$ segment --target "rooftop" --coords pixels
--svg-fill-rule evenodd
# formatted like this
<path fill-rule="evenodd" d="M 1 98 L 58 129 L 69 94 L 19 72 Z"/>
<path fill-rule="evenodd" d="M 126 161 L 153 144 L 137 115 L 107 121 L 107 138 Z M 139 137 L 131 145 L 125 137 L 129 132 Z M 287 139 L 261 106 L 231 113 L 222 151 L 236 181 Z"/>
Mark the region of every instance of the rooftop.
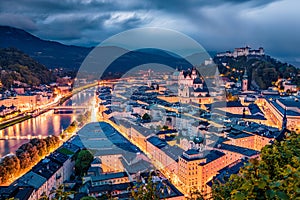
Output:
<path fill-rule="evenodd" d="M 133 184 L 131 183 L 121 183 L 117 184 L 112 184 L 114 185 L 110 184 L 101 185 L 99 186 L 89 187 L 89 193 L 94 193 L 111 192 L 116 190 L 121 191 L 127 191 L 128 189 L 129 188 L 133 186 Z"/>
<path fill-rule="evenodd" d="M 126 173 L 124 172 L 119 172 L 115 173 L 109 173 L 101 174 L 98 176 L 91 176 L 91 178 L 93 182 L 100 181 L 108 180 L 113 179 L 125 177 L 128 177 Z"/>
<path fill-rule="evenodd" d="M 14 197 L 14 199 L 18 199 L 23 200 L 29 199 L 29 198 L 34 191 L 34 188 L 30 187 L 19 187 L 19 189 L 17 193 Z"/>
<path fill-rule="evenodd" d="M 40 175 L 41 176 L 46 178 L 47 180 L 55 174 L 62 166 L 62 165 L 49 159 L 50 158 L 45 158 L 32 168 L 32 171 L 35 173 Z"/>
<path fill-rule="evenodd" d="M 69 158 L 70 157 L 64 154 L 59 152 L 60 151 L 56 151 L 54 152 L 53 153 L 49 155 L 49 158 L 54 161 L 63 165 Z"/>
<path fill-rule="evenodd" d="M 249 137 L 253 136 L 253 135 L 243 132 L 240 131 L 234 132 L 234 130 L 230 132 L 226 135 L 230 138 L 237 139 Z"/>
<path fill-rule="evenodd" d="M 216 150 L 205 150 L 198 152 L 200 151 L 191 150 L 193 151 L 187 150 L 189 151 L 185 151 L 185 152 L 188 156 L 186 156 L 182 155 L 181 158 L 186 159 L 184 160 L 190 161 L 202 159 L 206 159 L 204 163 L 200 164 L 203 165 L 204 165 L 217 159 L 225 155 L 224 153 Z M 194 156 L 192 155 L 197 155 L 197 151 L 199 155 L 200 156 Z M 189 156 L 190 154 L 191 156 L 190 158 Z"/>
<path fill-rule="evenodd" d="M 222 169 L 219 171 L 218 172 L 217 176 L 213 178 L 214 179 L 206 184 L 209 184 L 207 185 L 212 186 L 213 182 L 213 180 L 217 180 L 218 181 L 222 183 L 225 183 L 225 181 L 228 181 L 230 176 L 233 174 L 237 174 L 239 172 L 240 168 L 244 166 L 248 161 L 247 159 L 242 159 L 244 160 L 239 160 Z"/>
<path fill-rule="evenodd" d="M 16 182 L 21 186 L 31 186 L 35 189 L 36 189 L 40 188 L 43 184 L 45 184 L 47 180 L 46 178 L 39 175 L 31 171 L 20 177 Z"/>
<path fill-rule="evenodd" d="M 149 170 L 153 169 L 153 165 L 151 163 L 144 160 L 143 159 L 138 161 L 139 162 L 132 163 L 134 164 L 129 164 L 122 158 L 121 157 L 121 162 L 123 165 L 123 166 L 129 174 L 135 174 L 139 172 L 149 171 Z"/>
<path fill-rule="evenodd" d="M 161 148 L 162 148 L 168 144 L 163 140 L 155 136 L 152 136 L 150 137 L 146 140 L 155 146 L 160 149 Z"/>
<path fill-rule="evenodd" d="M 250 149 L 237 146 L 223 143 L 222 142 L 221 146 L 218 147 L 219 149 L 233 152 L 242 154 L 249 157 L 256 155 L 260 154 L 259 153 L 259 151 L 257 151 Z"/>
<path fill-rule="evenodd" d="M 162 148 L 160 149 L 162 150 L 171 158 L 175 161 L 177 161 L 179 156 L 182 155 L 183 151 L 184 153 L 184 150 L 176 145 L 173 146 L 167 145 Z"/>
<path fill-rule="evenodd" d="M 133 128 L 141 134 L 146 137 L 149 136 L 154 133 L 153 130 L 146 128 L 142 126 L 133 124 L 132 127 Z"/>

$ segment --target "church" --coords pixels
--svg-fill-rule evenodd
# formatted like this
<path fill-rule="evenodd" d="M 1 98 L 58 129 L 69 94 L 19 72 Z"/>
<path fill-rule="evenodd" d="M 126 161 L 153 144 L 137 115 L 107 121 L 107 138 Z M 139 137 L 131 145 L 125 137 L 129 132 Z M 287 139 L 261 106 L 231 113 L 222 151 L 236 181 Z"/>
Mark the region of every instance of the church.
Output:
<path fill-rule="evenodd" d="M 185 71 L 183 69 L 178 75 L 178 92 L 179 102 L 182 103 L 188 103 L 192 102 L 199 103 L 211 103 L 211 100 L 210 96 L 209 91 L 205 83 L 203 78 L 200 74 L 196 69 L 197 68 L 193 68 L 192 70 L 189 69 Z"/>

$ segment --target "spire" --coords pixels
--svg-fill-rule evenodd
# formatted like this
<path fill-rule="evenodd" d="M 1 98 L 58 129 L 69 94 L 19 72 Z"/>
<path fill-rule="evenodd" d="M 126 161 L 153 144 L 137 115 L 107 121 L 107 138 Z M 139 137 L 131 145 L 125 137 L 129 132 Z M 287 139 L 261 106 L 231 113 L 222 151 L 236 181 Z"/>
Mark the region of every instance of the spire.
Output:
<path fill-rule="evenodd" d="M 245 66 L 244 76 L 243 74 L 243 79 L 247 79 L 248 77 L 247 72 L 247 68 Z"/>
<path fill-rule="evenodd" d="M 282 121 L 282 130 L 285 129 L 286 129 L 287 123 L 287 119 L 286 114 L 287 110 L 285 106 L 285 108 L 284 113 Z"/>
<path fill-rule="evenodd" d="M 247 69 L 245 66 L 244 76 L 243 74 L 242 83 L 242 91 L 247 91 L 248 89 L 248 80 Z"/>

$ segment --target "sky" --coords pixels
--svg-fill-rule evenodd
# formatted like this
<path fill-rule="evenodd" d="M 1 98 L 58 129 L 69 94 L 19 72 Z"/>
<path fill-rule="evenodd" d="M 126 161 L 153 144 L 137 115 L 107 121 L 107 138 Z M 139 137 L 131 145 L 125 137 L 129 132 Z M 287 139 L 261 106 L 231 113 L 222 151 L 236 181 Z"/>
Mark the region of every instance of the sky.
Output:
<path fill-rule="evenodd" d="M 300 66 L 300 14 L 299 10 L 300 0 L 150 0 L 44 0 L 0 0 L 0 25 L 7 25 L 23 29 L 43 39 L 53 40 L 66 44 L 85 46 L 95 46 L 113 35 L 132 28 L 149 27 L 161 27 L 175 30 L 183 33 L 198 41 L 207 51 L 224 51 L 248 45 L 255 49 L 261 46 L 265 48 L 266 53 L 283 61 Z"/>

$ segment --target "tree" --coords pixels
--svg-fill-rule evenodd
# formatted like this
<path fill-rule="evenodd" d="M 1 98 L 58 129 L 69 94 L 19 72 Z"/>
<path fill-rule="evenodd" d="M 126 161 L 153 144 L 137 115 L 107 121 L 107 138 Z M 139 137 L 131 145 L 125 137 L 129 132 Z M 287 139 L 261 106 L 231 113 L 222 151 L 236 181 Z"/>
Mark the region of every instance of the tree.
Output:
<path fill-rule="evenodd" d="M 198 189 L 194 189 L 190 194 L 190 198 L 187 199 L 189 200 L 203 200 L 204 198 L 200 191 Z"/>
<path fill-rule="evenodd" d="M 77 130 L 78 124 L 76 121 L 74 121 L 66 128 L 65 132 L 67 133 L 71 133 L 75 132 L 76 128 Z"/>
<path fill-rule="evenodd" d="M 8 180 L 9 179 L 9 175 L 5 167 L 5 165 L 4 167 L 1 163 L 0 168 L 0 184 L 6 183 Z"/>
<path fill-rule="evenodd" d="M 159 195 L 160 196 L 159 190 L 157 190 L 157 183 L 154 183 L 151 176 L 150 178 L 149 176 L 147 183 L 138 185 L 133 187 L 131 193 L 134 200 L 149 200 L 149 199 L 154 200 L 158 200 L 160 199 Z"/>
<path fill-rule="evenodd" d="M 238 200 L 239 199 L 295 199 L 300 196 L 300 135 L 293 133 L 284 141 L 278 142 L 277 141 L 272 145 L 265 146 L 262 150 L 261 155 L 261 160 L 255 159 L 250 160 L 250 162 L 243 167 L 237 175 L 232 175 L 226 183 L 222 184 L 219 182 L 215 182 L 213 186 L 213 197 L 215 200 L 228 199 Z"/>
<path fill-rule="evenodd" d="M 96 200 L 96 198 L 95 197 L 87 196 L 85 197 L 83 197 L 79 200 Z"/>
<path fill-rule="evenodd" d="M 10 179 L 15 177 L 18 176 L 29 168 L 31 167 L 43 157 L 47 155 L 49 153 L 59 145 L 59 141 L 58 137 L 54 136 L 50 136 L 45 139 L 34 139 L 30 140 L 30 142 L 24 144 L 17 150 L 16 151 L 16 155 L 8 156 L 1 160 L 0 163 L 0 184 L 7 183 Z"/>
<path fill-rule="evenodd" d="M 83 176 L 87 171 L 90 166 L 90 165 L 93 160 L 93 156 L 89 150 L 81 150 L 78 155 L 75 161 L 75 170 L 77 175 Z"/>
<path fill-rule="evenodd" d="M 142 120 L 148 121 L 151 120 L 151 116 L 147 113 L 146 113 L 142 116 Z"/>
<path fill-rule="evenodd" d="M 55 197 L 51 199 L 55 200 L 67 200 L 69 195 L 76 193 L 73 191 L 65 191 L 64 186 L 65 185 L 60 185 L 57 189 L 52 192 L 52 194 L 56 194 L 53 196 Z"/>

